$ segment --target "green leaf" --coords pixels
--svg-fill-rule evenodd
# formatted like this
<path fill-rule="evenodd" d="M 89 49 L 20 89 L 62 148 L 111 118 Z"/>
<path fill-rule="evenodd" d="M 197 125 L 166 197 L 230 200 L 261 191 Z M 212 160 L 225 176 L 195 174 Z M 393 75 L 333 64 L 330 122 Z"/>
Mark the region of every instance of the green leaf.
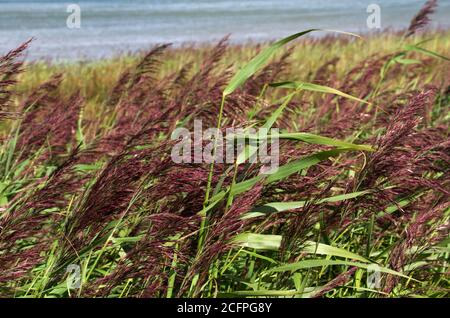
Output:
<path fill-rule="evenodd" d="M 306 288 L 304 292 L 300 292 L 296 290 L 267 290 L 245 291 L 234 291 L 227 293 L 219 293 L 217 297 L 275 297 L 290 297 L 298 295 L 308 294 L 310 293 L 319 291 L 319 287 L 310 287 Z"/>
<path fill-rule="evenodd" d="M 397 63 L 405 65 L 417 64 L 421 64 L 422 62 L 420 60 L 410 59 L 406 59 L 399 57 L 397 57 L 392 60 L 395 61 Z"/>
<path fill-rule="evenodd" d="M 264 66 L 266 62 L 270 59 L 277 50 L 286 44 L 298 38 L 311 32 L 318 31 L 328 31 L 350 35 L 358 37 L 358 35 L 347 32 L 331 30 L 310 29 L 305 31 L 293 34 L 276 42 L 261 52 L 256 56 L 239 71 L 235 74 L 226 87 L 223 92 L 223 96 L 227 96 L 233 92 L 242 85 L 253 75 L 260 69 Z"/>
<path fill-rule="evenodd" d="M 374 151 L 374 149 L 369 145 L 359 145 L 339 140 L 318 135 L 307 133 L 299 132 L 294 133 L 282 133 L 278 135 L 279 139 L 289 139 L 300 140 L 312 144 L 328 145 L 331 146 L 348 148 L 349 150 Z"/>
<path fill-rule="evenodd" d="M 282 139 L 297 140 L 312 144 L 326 145 L 330 146 L 347 148 L 350 150 L 373 151 L 375 150 L 369 145 L 361 145 L 322 136 L 308 133 L 298 132 L 294 132 L 292 133 L 283 133 L 266 135 L 250 134 L 242 134 L 232 135 L 232 137 L 239 139 L 262 140 L 277 137 L 275 138 Z"/>
<path fill-rule="evenodd" d="M 286 97 L 284 101 L 278 108 L 267 120 L 263 126 L 262 128 L 269 130 L 271 129 L 273 125 L 286 107 L 295 95 L 298 92 L 295 92 L 290 94 Z M 257 151 L 258 147 L 258 146 L 250 144 L 245 146 L 244 150 L 239 154 L 236 160 L 236 164 L 239 165 L 243 163 L 249 158 Z"/>
<path fill-rule="evenodd" d="M 324 93 L 333 94 L 367 104 L 371 104 L 368 102 L 350 95 L 340 91 L 336 89 L 321 85 L 310 83 L 294 81 L 288 81 L 284 82 L 273 83 L 269 85 L 272 87 L 276 87 L 283 88 L 301 90 L 299 89 L 305 90 Z"/>
<path fill-rule="evenodd" d="M 239 252 L 239 253 L 243 253 L 247 254 L 256 258 L 262 259 L 271 263 L 276 264 L 278 263 L 273 259 L 269 257 L 262 255 L 259 254 L 255 252 L 250 251 L 243 249 L 242 248 Z"/>
<path fill-rule="evenodd" d="M 405 47 L 407 51 L 414 51 L 430 56 L 446 60 L 446 61 L 450 61 L 450 59 L 449 58 L 432 51 L 425 49 L 415 45 L 406 45 Z"/>
<path fill-rule="evenodd" d="M 269 235 L 263 234 L 247 233 L 238 234 L 235 238 L 231 239 L 233 243 L 237 243 L 239 246 L 251 248 L 258 250 L 277 250 L 281 247 L 282 235 Z"/>
<path fill-rule="evenodd" d="M 360 261 L 370 263 L 370 261 L 362 256 L 351 252 L 344 249 L 325 244 L 321 243 L 317 243 L 313 241 L 307 241 L 305 246 L 302 250 L 303 252 L 311 254 L 323 255 L 341 257 Z"/>
<path fill-rule="evenodd" d="M 252 218 L 262 216 L 271 213 L 276 213 L 291 210 L 297 209 L 303 207 L 306 203 L 306 201 L 289 201 L 285 202 L 274 202 L 268 203 L 258 207 L 253 208 L 251 212 L 245 214 L 241 219 L 245 219 Z M 325 198 L 312 203 L 315 204 L 320 204 L 328 202 L 337 202 L 355 198 L 360 196 L 365 195 L 371 192 L 370 190 L 366 190 L 345 194 Z"/>
<path fill-rule="evenodd" d="M 338 149 L 330 150 L 320 152 L 298 160 L 292 161 L 278 168 L 276 172 L 268 175 L 265 181 L 266 184 L 281 180 L 287 178 L 293 174 L 310 167 L 318 163 L 327 159 L 338 155 L 343 152 L 349 151 L 351 149 L 343 148 Z"/>
<path fill-rule="evenodd" d="M 267 175 L 259 175 L 253 178 L 234 184 L 231 190 L 229 188 L 218 193 L 211 198 L 209 204 L 199 212 L 196 214 L 201 215 L 205 215 L 205 213 L 213 208 L 225 197 L 227 192 L 230 191 L 230 195 L 234 196 L 249 190 L 257 183 L 264 180 L 264 183 L 267 184 L 281 180 L 286 178 L 293 174 L 297 173 L 302 170 L 310 167 L 331 157 L 339 155 L 341 153 L 351 150 L 346 148 L 337 149 L 319 152 L 301 159 L 290 162 L 278 168 L 277 172 Z"/>
<path fill-rule="evenodd" d="M 305 260 L 276 267 L 268 270 L 271 272 L 276 272 L 295 271 L 300 269 L 304 269 L 317 267 L 339 265 L 344 265 L 357 267 L 366 269 L 370 266 L 377 265 L 379 272 L 395 275 L 401 277 L 410 279 L 418 282 L 417 280 L 398 272 L 385 267 L 380 266 L 376 264 L 347 261 L 341 260 L 319 259 L 315 260 Z"/>
<path fill-rule="evenodd" d="M 6 188 L 7 188 L 8 184 L 5 182 L 0 182 L 0 207 L 5 206 L 8 204 L 7 196 L 3 193 Z"/>
<path fill-rule="evenodd" d="M 256 56 L 238 72 L 234 75 L 225 89 L 224 88 L 223 95 L 225 96 L 229 95 L 242 85 L 253 75 L 260 69 L 264 66 L 264 65 L 272 56 L 277 50 L 286 44 L 304 35 L 314 31 L 319 31 L 319 29 L 310 29 L 305 31 L 293 34 L 276 42 L 264 50 Z"/>

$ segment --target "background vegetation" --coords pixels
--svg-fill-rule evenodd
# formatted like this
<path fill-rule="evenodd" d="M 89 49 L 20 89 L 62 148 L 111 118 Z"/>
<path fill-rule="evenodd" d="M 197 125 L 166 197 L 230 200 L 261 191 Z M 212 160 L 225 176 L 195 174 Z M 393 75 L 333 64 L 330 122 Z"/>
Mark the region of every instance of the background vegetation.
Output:
<path fill-rule="evenodd" d="M 63 64 L 39 62 L 24 65 L 21 60 L 28 43 L 0 59 L 1 148 L 0 155 L 0 295 L 4 297 L 174 297 L 261 296 L 286 297 L 448 297 L 450 189 L 449 78 L 450 33 L 443 31 L 414 35 L 421 25 L 415 18 L 407 34 L 388 32 L 364 39 L 343 35 L 301 39 L 277 49 L 269 45 L 228 46 L 226 38 L 215 46 L 172 48 L 162 44 L 148 52 L 109 60 Z M 203 119 L 203 127 L 280 127 L 280 169 L 274 175 L 260 175 L 260 164 L 175 164 L 171 159 L 171 133 L 177 126 L 192 129 L 193 119 Z M 68 268 L 72 264 L 80 266 L 81 287 L 71 289 Z M 258 53 L 262 56 L 273 49 L 274 53 L 249 73 L 242 73 L 256 62 L 247 62 Z M 378 287 L 367 283 L 367 279 L 376 264 L 382 278 Z"/>

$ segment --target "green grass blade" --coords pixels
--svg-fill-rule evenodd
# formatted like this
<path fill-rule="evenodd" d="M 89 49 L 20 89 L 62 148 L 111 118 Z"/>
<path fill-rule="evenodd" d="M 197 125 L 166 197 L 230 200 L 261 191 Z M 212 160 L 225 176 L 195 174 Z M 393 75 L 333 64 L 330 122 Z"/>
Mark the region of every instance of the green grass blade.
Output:
<path fill-rule="evenodd" d="M 260 69 L 261 69 L 277 50 L 286 44 L 302 36 L 314 31 L 319 31 L 319 29 L 310 29 L 305 31 L 293 34 L 276 42 L 264 50 L 256 56 L 239 71 L 233 77 L 230 81 L 225 89 L 224 88 L 223 95 L 225 96 L 229 95 L 242 85 L 253 75 Z"/>
<path fill-rule="evenodd" d="M 342 149 L 337 149 L 325 151 L 320 152 L 298 160 L 292 161 L 278 168 L 276 172 L 269 175 L 266 179 L 265 183 L 270 183 L 274 182 L 279 181 L 288 177 L 293 174 L 310 167 L 318 163 L 327 159 L 338 155 L 345 152 L 350 150 L 346 148 L 340 148 Z"/>
<path fill-rule="evenodd" d="M 312 241 L 307 241 L 305 246 L 302 250 L 303 252 L 311 254 L 325 255 L 330 256 L 341 257 L 359 261 L 364 262 L 370 263 L 370 261 L 362 256 L 351 252 L 344 249 L 325 244 L 321 243 L 317 243 Z"/>
<path fill-rule="evenodd" d="M 312 144 L 324 145 L 347 148 L 350 150 L 371 151 L 371 152 L 375 150 L 369 145 L 360 145 L 327 137 L 322 136 L 309 133 L 297 132 L 290 133 L 283 133 L 275 134 L 264 136 L 260 136 L 256 134 L 249 134 L 235 135 L 236 138 L 243 139 L 255 139 L 262 140 L 274 137 L 276 137 L 279 139 L 284 139 L 297 140 Z"/>
<path fill-rule="evenodd" d="M 318 135 L 308 133 L 298 132 L 293 133 L 282 133 L 278 135 L 279 139 L 288 139 L 299 140 L 307 143 L 314 144 L 324 145 L 347 148 L 352 150 L 371 151 L 375 150 L 369 145 L 359 145 L 339 140 Z"/>
<path fill-rule="evenodd" d="M 295 92 L 288 95 L 278 109 L 270 116 L 262 127 L 268 130 L 270 130 L 278 118 L 292 99 L 297 93 L 298 92 Z M 255 153 L 258 149 L 258 147 L 254 145 L 250 144 L 251 145 L 246 145 L 243 150 L 238 156 L 236 160 L 236 164 L 239 165 L 243 163 Z"/>
<path fill-rule="evenodd" d="M 407 51 L 415 51 L 429 56 L 442 59 L 448 61 L 450 61 L 450 58 L 447 57 L 439 54 L 435 52 L 425 49 L 415 45 L 406 45 L 405 47 Z"/>
<path fill-rule="evenodd" d="M 278 168 L 276 172 L 267 176 L 259 175 L 255 177 L 235 184 L 231 190 L 231 195 L 234 196 L 249 190 L 256 184 L 265 178 L 264 183 L 267 184 L 285 179 L 291 175 L 299 172 L 329 158 L 351 150 L 346 148 L 333 149 L 335 150 L 323 151 L 301 159 L 290 162 Z M 200 215 L 205 215 L 205 213 L 213 208 L 225 197 L 229 189 L 222 191 L 211 197 L 210 202 L 206 207 L 196 214 Z"/>
<path fill-rule="evenodd" d="M 377 265 L 379 271 L 385 273 L 409 279 L 413 280 L 417 282 L 417 280 L 410 277 L 401 273 L 379 265 L 375 264 L 356 262 L 340 260 L 320 259 L 314 260 L 305 260 L 289 264 L 284 265 L 269 269 L 269 272 L 278 272 L 295 271 L 301 269 L 305 269 L 317 267 L 339 265 L 344 265 L 357 267 L 365 269 L 372 265 Z"/>
<path fill-rule="evenodd" d="M 287 81 L 285 82 L 279 82 L 270 84 L 271 87 L 285 88 L 290 89 L 294 89 L 299 90 L 299 89 L 330 94 L 334 94 L 343 97 L 363 103 L 370 104 L 370 103 L 366 101 L 345 93 L 336 89 L 321 85 L 310 83 L 294 81 Z"/>
<path fill-rule="evenodd" d="M 255 291 L 235 291 L 227 293 L 221 293 L 217 296 L 226 298 L 229 297 L 262 297 L 291 297 L 308 293 L 310 293 L 310 291 L 306 292 L 300 292 L 296 290 L 259 290 Z"/>
<path fill-rule="evenodd" d="M 223 92 L 223 96 L 226 96 L 234 92 L 238 88 L 242 85 L 253 75 L 260 69 L 264 66 L 266 62 L 270 59 L 277 50 L 288 43 L 298 38 L 311 32 L 318 31 L 326 31 L 344 34 L 359 37 L 358 35 L 352 33 L 340 31 L 332 30 L 311 29 L 304 31 L 291 35 L 276 42 L 264 50 L 256 56 L 239 71 L 235 74 L 226 87 Z"/>
<path fill-rule="evenodd" d="M 257 217 L 272 213 L 284 212 L 285 211 L 297 209 L 303 207 L 306 203 L 306 201 L 290 201 L 288 202 L 271 202 L 255 208 L 250 212 L 244 215 L 242 219 L 245 219 Z M 355 198 L 361 196 L 366 195 L 372 191 L 366 190 L 365 191 L 361 191 L 345 194 L 330 197 L 319 200 L 316 204 L 336 202 L 343 201 Z"/>
<path fill-rule="evenodd" d="M 232 243 L 237 244 L 242 247 L 252 248 L 258 250 L 275 250 L 275 251 L 279 249 L 281 245 L 282 237 L 281 235 L 272 235 L 249 233 L 241 233 L 232 239 Z"/>

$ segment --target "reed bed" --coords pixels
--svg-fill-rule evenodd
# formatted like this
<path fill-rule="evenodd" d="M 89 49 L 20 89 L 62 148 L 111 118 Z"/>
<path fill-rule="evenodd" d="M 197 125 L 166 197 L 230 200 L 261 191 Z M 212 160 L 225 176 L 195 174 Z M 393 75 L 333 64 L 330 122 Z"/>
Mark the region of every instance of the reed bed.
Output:
<path fill-rule="evenodd" d="M 29 42 L 0 58 L 1 153 L 0 158 L 0 297 L 448 297 L 449 289 L 450 146 L 449 131 L 450 74 L 449 70 L 450 34 L 446 31 L 416 34 L 425 22 L 422 13 L 405 33 L 386 32 L 363 39 L 342 35 L 300 39 L 274 49 L 274 44 L 230 46 L 226 37 L 214 46 L 173 48 L 163 44 L 141 54 L 118 57 L 111 60 L 61 64 L 46 62 L 22 63 Z M 170 156 L 174 143 L 170 137 L 176 127 L 192 128 L 194 119 L 202 119 L 204 127 L 261 127 L 271 121 L 287 138 L 280 138 L 280 169 L 273 175 L 261 176 L 259 163 L 226 164 L 174 163 Z M 270 50 L 274 52 L 250 73 L 244 71 L 256 60 Z M 79 286 L 67 284 L 74 279 L 73 267 L 78 268 Z M 371 285 L 371 274 L 377 279 Z"/>

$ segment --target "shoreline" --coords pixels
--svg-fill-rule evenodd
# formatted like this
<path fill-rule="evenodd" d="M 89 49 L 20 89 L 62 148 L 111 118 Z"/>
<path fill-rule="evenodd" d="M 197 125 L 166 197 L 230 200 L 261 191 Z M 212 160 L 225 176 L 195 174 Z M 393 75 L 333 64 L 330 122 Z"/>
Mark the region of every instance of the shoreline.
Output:
<path fill-rule="evenodd" d="M 215 40 L 174 43 L 164 41 L 148 45 L 147 47 L 135 50 L 129 50 L 114 52 L 107 56 L 91 57 L 85 57 L 80 49 L 79 57 L 73 58 L 45 57 L 29 58 L 25 53 L 25 62 L 30 64 L 35 63 L 45 62 L 56 65 L 60 64 L 93 63 L 101 61 L 122 59 L 141 55 L 153 47 L 162 44 L 170 44 L 169 51 L 197 50 L 206 50 L 212 47 L 223 38 L 228 37 L 228 46 L 240 48 L 245 47 L 254 47 L 265 46 L 277 40 L 276 38 L 260 41 L 256 39 L 249 39 L 244 42 L 233 40 L 233 34 L 224 34 L 224 36 Z M 357 40 L 348 36 L 340 34 L 334 34 L 324 30 L 323 32 L 312 34 L 307 38 L 300 39 L 295 43 L 317 43 L 324 39 L 333 39 L 347 41 Z M 374 32 L 355 33 L 365 40 L 370 40 L 385 37 L 400 37 L 407 29 L 395 29 L 388 28 Z M 437 36 L 450 34 L 450 27 L 445 27 L 422 31 L 417 37 Z M 39 39 L 29 37 L 33 39 L 29 51 L 33 51 L 33 43 L 38 42 Z"/>

